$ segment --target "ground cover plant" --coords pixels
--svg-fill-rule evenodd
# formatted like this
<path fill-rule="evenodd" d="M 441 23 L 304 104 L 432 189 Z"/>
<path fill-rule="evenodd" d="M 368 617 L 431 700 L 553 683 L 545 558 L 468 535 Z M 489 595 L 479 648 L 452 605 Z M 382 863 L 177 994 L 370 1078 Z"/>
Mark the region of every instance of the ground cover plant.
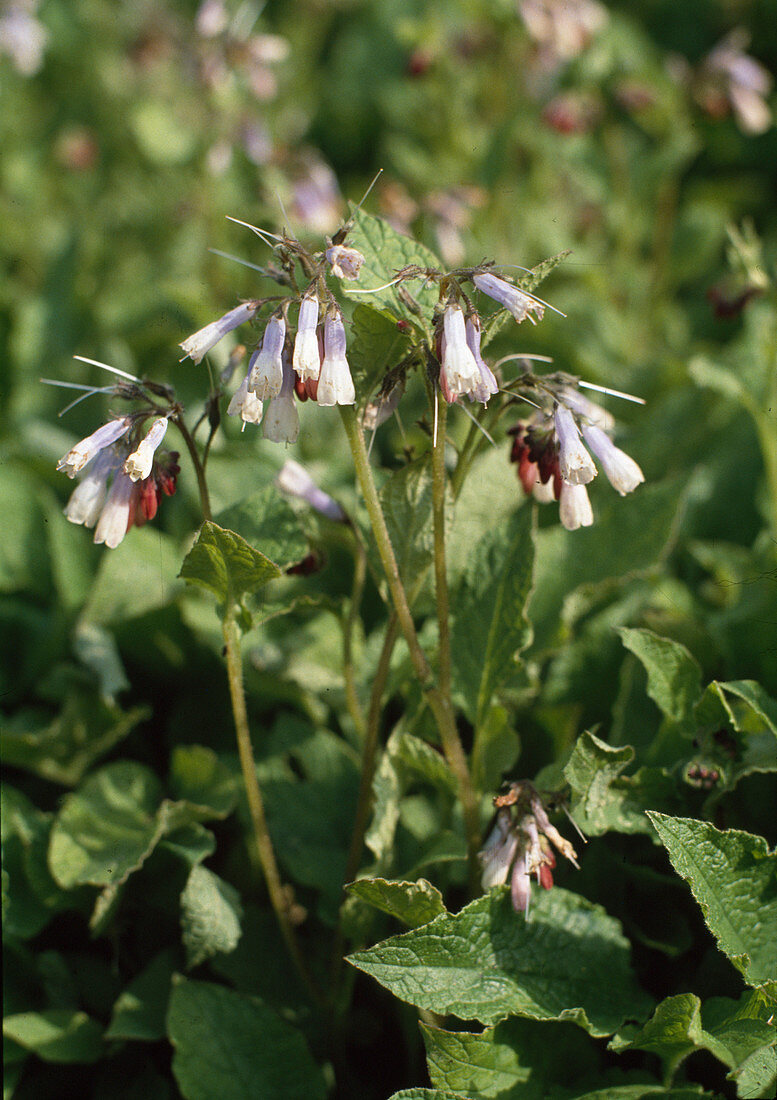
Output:
<path fill-rule="evenodd" d="M 4 283 L 0 567 L 5 1097 L 227 1100 L 250 1097 L 501 1098 L 772 1097 L 777 1089 L 777 320 L 773 78 L 777 43 L 768 5 L 561 2 L 362 3 L 105 5 L 44 0 L 2 8 Z"/>

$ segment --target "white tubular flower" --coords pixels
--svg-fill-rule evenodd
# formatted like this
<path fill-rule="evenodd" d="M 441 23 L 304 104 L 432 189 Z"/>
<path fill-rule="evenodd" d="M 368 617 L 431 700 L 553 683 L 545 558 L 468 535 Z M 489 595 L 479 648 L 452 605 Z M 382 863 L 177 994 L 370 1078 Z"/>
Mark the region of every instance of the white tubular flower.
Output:
<path fill-rule="evenodd" d="M 318 381 L 317 402 L 321 406 L 350 405 L 355 404 L 355 391 L 348 363 L 345 355 L 346 343 L 346 335 L 342 318 L 339 311 L 332 316 L 326 316 L 324 327 L 324 356 Z"/>
<path fill-rule="evenodd" d="M 281 469 L 276 479 L 276 486 L 286 494 L 302 499 L 322 515 L 336 522 L 345 522 L 346 514 L 340 505 L 331 497 L 319 488 L 304 468 L 298 463 L 292 460 L 288 460 Z"/>
<path fill-rule="evenodd" d="M 608 411 L 589 399 L 577 389 L 567 386 L 560 392 L 560 401 L 581 418 L 583 423 L 587 422 L 610 432 L 615 426 L 615 419 Z"/>
<path fill-rule="evenodd" d="M 179 344 L 185 353 L 183 358 L 190 357 L 194 363 L 198 364 L 209 351 L 228 333 L 251 318 L 255 313 L 259 305 L 258 300 L 251 300 L 238 306 L 223 316 L 192 335 Z"/>
<path fill-rule="evenodd" d="M 119 459 L 112 450 L 104 449 L 97 456 L 84 474 L 80 482 L 71 495 L 64 509 L 64 514 L 70 522 L 90 528 L 94 527 L 98 519 L 107 495 L 107 485 L 110 475 L 118 465 Z"/>
<path fill-rule="evenodd" d="M 473 275 L 473 283 L 482 292 L 496 301 L 510 312 L 518 323 L 528 318 L 532 323 L 536 324 L 535 318 L 530 314 L 535 313 L 537 321 L 544 317 L 544 307 L 543 303 L 504 280 L 488 272 Z"/>
<path fill-rule="evenodd" d="M 562 482 L 559 500 L 559 517 L 566 530 L 572 531 L 582 527 L 587 527 L 593 524 L 593 514 L 586 487 L 582 484 L 573 484 Z"/>
<path fill-rule="evenodd" d="M 300 304 L 297 333 L 295 338 L 293 354 L 293 367 L 301 381 L 309 379 L 318 379 L 321 365 L 317 334 L 317 330 L 319 314 L 319 302 L 315 291 L 310 295 L 305 296 Z"/>
<path fill-rule="evenodd" d="M 275 397 L 280 393 L 283 381 L 282 353 L 285 339 L 286 327 L 283 317 L 274 315 L 268 322 L 263 337 L 261 348 L 251 356 L 248 389 L 262 401 Z"/>
<path fill-rule="evenodd" d="M 510 828 L 509 814 L 505 823 L 498 824 L 485 846 L 478 855 L 483 865 L 483 873 L 481 879 L 482 890 L 486 891 L 497 885 L 505 884 L 512 865 L 519 851 L 519 839 L 515 832 Z"/>
<path fill-rule="evenodd" d="M 295 376 L 288 353 L 283 354 L 283 381 L 280 393 L 270 400 L 263 423 L 263 436 L 276 443 L 294 443 L 299 435 L 299 418 L 294 393 L 294 384 Z"/>
<path fill-rule="evenodd" d="M 155 452 L 164 437 L 168 424 L 168 417 L 160 417 L 155 420 L 146 436 L 139 444 L 136 450 L 128 456 L 124 463 L 123 468 L 124 473 L 134 482 L 145 479 L 151 472 Z"/>
<path fill-rule="evenodd" d="M 104 544 L 113 550 L 120 544 L 128 530 L 135 486 L 132 480 L 120 470 L 114 480 L 98 522 L 94 538 L 95 543 Z"/>
<path fill-rule="evenodd" d="M 512 868 L 511 883 L 511 896 L 513 908 L 517 912 L 523 911 L 525 917 L 528 917 L 531 897 L 530 874 L 525 851 L 521 850 L 516 858 Z"/>
<path fill-rule="evenodd" d="M 227 410 L 227 415 L 240 416 L 243 422 L 243 427 L 248 423 L 259 424 L 263 415 L 263 402 L 253 393 L 249 392 L 248 387 L 250 369 L 242 381 L 238 389 L 232 397 Z"/>
<path fill-rule="evenodd" d="M 615 445 L 607 434 L 596 426 L 583 426 L 583 436 L 590 449 L 599 460 L 610 483 L 622 497 L 633 490 L 645 480 L 641 468 L 633 459 Z"/>
<path fill-rule="evenodd" d="M 563 405 L 557 405 L 554 412 L 554 425 L 559 448 L 559 467 L 563 479 L 573 485 L 583 485 L 591 482 L 597 473 L 596 468 L 582 443 L 578 429 L 571 411 Z"/>
<path fill-rule="evenodd" d="M 482 358 L 480 347 L 481 341 L 481 330 L 479 318 L 475 314 L 467 318 L 465 328 L 467 344 L 475 358 L 480 374 L 480 381 L 470 394 L 471 400 L 476 400 L 486 405 L 490 397 L 498 392 L 498 384 L 494 374 Z"/>
<path fill-rule="evenodd" d="M 539 503 L 550 503 L 555 499 L 554 480 L 552 475 L 545 484 L 542 482 L 537 473 L 537 479 L 532 490 L 532 497 Z"/>
<path fill-rule="evenodd" d="M 481 372 L 475 357 L 467 342 L 464 315 L 460 307 L 456 305 L 448 305 L 445 310 L 443 318 L 442 350 L 442 360 L 440 382 L 446 401 L 452 404 L 460 395 L 474 393 L 481 384 Z"/>
<path fill-rule="evenodd" d="M 113 420 L 102 426 L 89 436 L 77 443 L 57 464 L 57 470 L 66 472 L 71 479 L 99 452 L 118 440 L 130 430 L 132 419 L 127 417 Z"/>
<path fill-rule="evenodd" d="M 326 252 L 326 260 L 331 266 L 331 273 L 338 278 L 348 280 L 356 280 L 365 259 L 364 255 L 356 249 L 340 245 L 331 245 Z"/>

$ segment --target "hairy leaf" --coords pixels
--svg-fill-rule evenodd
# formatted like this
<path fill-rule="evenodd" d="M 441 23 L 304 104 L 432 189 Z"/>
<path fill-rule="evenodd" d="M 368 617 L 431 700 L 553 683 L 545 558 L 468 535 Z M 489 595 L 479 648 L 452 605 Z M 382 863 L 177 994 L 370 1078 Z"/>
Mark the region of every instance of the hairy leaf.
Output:
<path fill-rule="evenodd" d="M 217 953 L 228 953 L 236 947 L 241 934 L 242 909 L 237 891 L 213 872 L 196 863 L 192 868 L 185 888 L 181 896 L 181 921 L 183 942 L 187 953 L 187 966 L 191 969 Z"/>
<path fill-rule="evenodd" d="M 281 575 L 281 570 L 277 565 L 234 532 L 226 530 L 211 522 L 205 522 L 200 531 L 198 539 L 184 560 L 179 575 L 190 583 L 206 588 L 215 595 L 222 605 L 231 605 L 237 603 L 263 586 L 269 581 Z"/>
<path fill-rule="evenodd" d="M 683 645 L 670 639 L 661 637 L 648 629 L 621 628 L 619 632 L 625 647 L 635 654 L 645 667 L 648 675 L 647 692 L 665 716 L 677 722 L 689 721 L 693 708 L 701 694 L 701 672 L 697 662 Z"/>
<path fill-rule="evenodd" d="M 370 905 L 396 918 L 413 929 L 425 924 L 446 911 L 440 891 L 425 879 L 420 879 L 416 882 L 400 882 L 377 878 L 372 879 L 364 878 L 348 884 L 346 888 L 350 894 L 361 899 Z"/>
<path fill-rule="evenodd" d="M 275 486 L 267 486 L 222 512 L 217 517 L 219 526 L 237 534 L 282 569 L 302 560 L 308 552 L 308 543 L 297 516 L 287 500 Z"/>

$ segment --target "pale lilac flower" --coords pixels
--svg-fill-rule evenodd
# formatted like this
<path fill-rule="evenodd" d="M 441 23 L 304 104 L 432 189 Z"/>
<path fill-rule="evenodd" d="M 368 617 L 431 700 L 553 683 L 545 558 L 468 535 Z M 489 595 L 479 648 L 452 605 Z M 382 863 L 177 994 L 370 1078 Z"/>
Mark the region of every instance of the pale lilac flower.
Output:
<path fill-rule="evenodd" d="M 511 881 L 511 898 L 513 907 L 516 912 L 523 912 L 525 917 L 528 917 L 531 897 L 530 876 L 525 851 L 522 849 L 516 858 L 512 868 Z"/>
<path fill-rule="evenodd" d="M 203 0 L 196 14 L 195 23 L 197 32 L 203 37 L 210 38 L 218 36 L 228 27 L 229 16 L 223 0 Z"/>
<path fill-rule="evenodd" d="M 50 33 L 36 17 L 37 0 L 15 0 L 11 0 L 0 15 L 0 51 L 8 54 L 19 73 L 23 76 L 31 76 L 38 72 L 43 63 L 43 57 Z"/>
<path fill-rule="evenodd" d="M 112 420 L 102 426 L 89 436 L 77 443 L 57 464 L 57 470 L 66 472 L 72 479 L 98 452 L 114 443 L 128 432 L 132 424 L 132 418 L 125 417 Z"/>
<path fill-rule="evenodd" d="M 441 341 L 441 359 L 440 383 L 446 402 L 451 403 L 463 394 L 469 395 L 475 391 L 482 383 L 481 371 L 467 341 L 464 314 L 458 305 L 447 305 L 443 318 L 443 331 Z"/>
<path fill-rule="evenodd" d="M 125 461 L 123 467 L 124 473 L 134 482 L 147 478 L 151 472 L 155 452 L 165 435 L 168 425 L 167 416 L 155 419 L 149 431 L 145 437 L 139 444 L 136 450 L 129 455 Z"/>
<path fill-rule="evenodd" d="M 769 129 L 772 123 L 771 111 L 765 97 L 769 95 L 773 82 L 771 74 L 758 62 L 745 52 L 750 36 L 741 28 L 736 28 L 713 49 L 706 61 L 708 71 L 724 80 L 726 85 L 725 92 L 741 129 L 749 134 L 760 134 Z"/>
<path fill-rule="evenodd" d="M 325 517 L 336 522 L 345 522 L 346 514 L 340 505 L 330 496 L 319 488 L 304 468 L 298 463 L 292 460 L 288 460 L 281 469 L 276 480 L 276 485 L 285 493 L 303 500 Z"/>
<path fill-rule="evenodd" d="M 559 517 L 566 530 L 572 531 L 582 527 L 587 527 L 593 525 L 593 513 L 585 484 L 572 484 L 563 480 L 559 498 Z"/>
<path fill-rule="evenodd" d="M 596 468 L 581 441 L 578 429 L 571 411 L 563 405 L 557 405 L 554 412 L 554 426 L 559 448 L 559 467 L 563 479 L 573 485 L 583 485 L 591 482 L 596 475 Z"/>
<path fill-rule="evenodd" d="M 608 16 L 607 9 L 596 0 L 519 0 L 519 11 L 530 35 L 539 44 L 545 55 L 546 64 L 551 67 L 562 61 L 567 61 L 577 56 L 583 51 L 590 40 L 606 23 Z"/>
<path fill-rule="evenodd" d="M 240 304 L 216 321 L 206 326 L 179 344 L 185 353 L 183 358 L 190 357 L 194 363 L 198 364 L 203 358 L 225 335 L 250 319 L 256 312 L 260 303 L 256 300 L 251 300 Z"/>
<path fill-rule="evenodd" d="M 321 366 L 317 333 L 319 314 L 319 302 L 315 290 L 310 294 L 306 295 L 300 302 L 298 325 L 294 344 L 293 357 L 293 367 L 299 377 L 303 382 L 309 379 L 318 379 Z"/>
<path fill-rule="evenodd" d="M 294 384 L 295 376 L 288 352 L 284 350 L 283 359 L 283 380 L 280 393 L 269 401 L 263 424 L 263 436 L 271 441 L 278 443 L 295 443 L 299 433 L 299 418 L 295 398 Z"/>
<path fill-rule="evenodd" d="M 326 260 L 331 266 L 331 273 L 338 278 L 348 280 L 357 280 L 360 269 L 366 258 L 357 249 L 341 245 L 331 245 L 326 252 Z"/>
<path fill-rule="evenodd" d="M 505 884 L 518 850 L 519 842 L 517 834 L 512 830 L 510 813 L 502 809 L 497 815 L 495 824 L 478 856 L 483 866 L 481 881 L 482 890 L 486 891 L 497 885 Z"/>
<path fill-rule="evenodd" d="M 615 425 L 614 417 L 608 411 L 589 399 L 578 390 L 570 386 L 566 386 L 560 393 L 560 401 L 581 419 L 583 426 L 587 422 L 605 430 L 611 431 Z"/>
<path fill-rule="evenodd" d="M 465 327 L 467 344 L 475 358 L 480 374 L 480 383 L 471 391 L 470 398 L 487 405 L 489 398 L 498 392 L 498 383 L 492 371 L 484 361 L 482 357 L 480 348 L 481 342 L 481 329 L 479 319 L 476 314 L 467 318 Z"/>
<path fill-rule="evenodd" d="M 266 326 L 261 346 L 251 357 L 248 390 L 256 394 L 259 399 L 263 401 L 276 396 L 280 393 L 283 381 L 282 353 L 285 340 L 286 327 L 284 318 L 278 315 L 270 318 Z"/>
<path fill-rule="evenodd" d="M 108 497 L 99 519 L 93 541 L 98 544 L 104 544 L 113 550 L 120 544 L 128 530 L 136 485 L 125 473 L 119 470 L 114 479 Z"/>
<path fill-rule="evenodd" d="M 599 460 L 610 483 L 622 497 L 632 491 L 645 480 L 641 468 L 632 458 L 616 446 L 605 432 L 595 425 L 583 425 L 583 437 L 593 453 Z"/>
<path fill-rule="evenodd" d="M 70 522 L 90 528 L 94 527 L 98 519 L 107 495 L 109 477 L 119 464 L 120 460 L 113 450 L 107 448 L 100 451 L 85 470 L 79 483 L 71 495 L 64 509 L 64 514 Z"/>
<path fill-rule="evenodd" d="M 339 312 L 326 317 L 324 327 L 324 354 L 318 382 L 317 403 L 322 406 L 351 405 L 355 403 L 355 391 L 348 363 L 345 355 L 346 343 L 346 335 L 342 317 Z"/>
<path fill-rule="evenodd" d="M 240 416 L 243 422 L 243 427 L 248 423 L 259 424 L 263 415 L 263 403 L 256 395 L 248 390 L 250 372 L 250 365 L 249 370 L 243 379 L 238 389 L 232 397 L 227 410 L 227 415 Z"/>
<path fill-rule="evenodd" d="M 488 272 L 473 275 L 473 283 L 480 291 L 490 297 L 508 310 L 519 323 L 528 318 L 532 323 L 536 324 L 535 318 L 530 315 L 534 313 L 538 321 L 544 317 L 544 304 L 532 296 L 520 290 L 512 284 Z"/>

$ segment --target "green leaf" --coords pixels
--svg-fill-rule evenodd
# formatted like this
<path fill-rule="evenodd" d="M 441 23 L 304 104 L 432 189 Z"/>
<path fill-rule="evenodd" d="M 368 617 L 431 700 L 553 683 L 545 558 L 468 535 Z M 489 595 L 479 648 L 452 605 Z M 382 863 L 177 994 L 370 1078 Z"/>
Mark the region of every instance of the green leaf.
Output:
<path fill-rule="evenodd" d="M 503 777 L 515 764 L 520 753 L 521 743 L 519 735 L 511 726 L 511 717 L 505 707 L 496 704 L 490 708 L 480 729 L 473 749 L 472 764 L 473 783 L 477 790 L 485 791 L 497 789 Z"/>
<path fill-rule="evenodd" d="M 698 725 L 697 738 L 705 754 L 718 769 L 722 778 L 714 793 L 718 798 L 731 789 L 745 776 L 755 773 L 777 772 L 777 705 L 755 681 L 711 681 L 693 712 Z"/>
<path fill-rule="evenodd" d="M 396 918 L 413 929 L 425 924 L 446 911 L 440 891 L 423 878 L 415 882 L 400 882 L 377 878 L 370 879 L 364 878 L 348 884 L 346 888 L 350 894 L 361 899 L 370 905 Z"/>
<path fill-rule="evenodd" d="M 355 306 L 348 343 L 348 359 L 354 381 L 359 405 L 364 404 L 375 393 L 386 374 L 406 356 L 410 347 L 410 341 L 407 335 L 399 330 L 395 321 L 365 304 Z"/>
<path fill-rule="evenodd" d="M 649 816 L 677 872 L 687 881 L 720 948 L 743 974 L 750 985 L 760 985 L 777 977 L 777 854 L 770 852 L 764 839 L 738 830 L 719 831 L 708 823 L 650 812 Z"/>
<path fill-rule="evenodd" d="M 234 808 L 237 797 L 236 779 L 233 773 L 223 764 L 212 750 L 201 745 L 177 746 L 172 750 L 169 782 L 173 792 L 178 798 L 209 809 L 211 817 L 222 818 L 228 816 Z"/>
<path fill-rule="evenodd" d="M 275 486 L 267 486 L 217 515 L 219 526 L 235 533 L 283 569 L 302 560 L 308 554 L 308 542 L 296 514 L 289 503 Z"/>
<path fill-rule="evenodd" d="M 459 1093 L 452 1093 L 448 1091 L 431 1088 L 412 1088 L 402 1090 L 393 1094 L 388 1100 L 470 1100 L 466 1097 L 462 1097 Z"/>
<path fill-rule="evenodd" d="M 416 776 L 425 780 L 440 790 L 455 793 L 457 789 L 457 783 L 441 751 L 420 738 L 405 732 L 398 736 L 394 747 L 396 759 Z"/>
<path fill-rule="evenodd" d="M 534 561 L 533 510 L 525 507 L 507 524 L 490 529 L 474 549 L 454 605 L 456 610 L 451 635 L 453 678 L 469 717 L 479 726 L 485 721 L 494 693 L 513 676 L 517 669 L 516 656 L 531 640 L 531 627 L 526 615 L 526 606 L 531 591 Z"/>
<path fill-rule="evenodd" d="M 393 938 L 349 957 L 349 962 L 371 975 L 399 998 L 427 1010 L 491 1024 L 511 1014 L 542 1020 L 568 1020 L 599 1036 L 613 1033 L 627 1017 L 640 1017 L 648 1010 L 649 1000 L 637 987 L 629 967 L 629 946 L 618 925 L 602 908 L 558 888 L 540 894 L 529 921 L 513 911 L 508 892 L 502 888 L 476 900 L 456 915 L 442 915 L 425 927 Z"/>
<path fill-rule="evenodd" d="M 393 473 L 381 488 L 379 496 L 401 577 L 408 588 L 414 588 L 430 567 L 433 551 L 432 480 L 430 458 L 426 457 Z"/>
<path fill-rule="evenodd" d="M 52 819 L 53 815 L 40 811 L 20 792 L 5 783 L 0 788 L 0 834 L 2 838 L 2 859 L 4 888 L 3 935 L 25 940 L 37 935 L 46 925 L 55 912 L 65 903 L 65 897 L 52 877 L 46 861 Z"/>
<path fill-rule="evenodd" d="M 701 695 L 701 671 L 697 662 L 683 645 L 670 639 L 661 637 L 648 629 L 621 628 L 619 632 L 625 647 L 635 654 L 644 666 L 648 676 L 647 692 L 665 716 L 676 722 L 689 722 L 694 707 Z"/>
<path fill-rule="evenodd" d="M 372 785 L 373 806 L 372 820 L 365 836 L 365 844 L 375 855 L 378 868 L 382 869 L 390 865 L 394 847 L 394 839 L 399 818 L 402 787 L 396 755 L 397 743 L 401 735 L 395 731 L 391 735 L 375 772 Z"/>
<path fill-rule="evenodd" d="M 280 568 L 263 554 L 253 548 L 242 537 L 211 522 L 205 522 L 200 531 L 197 541 L 185 558 L 179 575 L 188 582 L 205 588 L 214 594 L 222 605 L 228 606 L 236 604 L 281 574 Z"/>
<path fill-rule="evenodd" d="M 137 530 L 116 549 L 104 553 L 83 614 L 84 619 L 103 625 L 121 623 L 167 605 L 174 597 L 179 587 L 175 582 L 181 556 L 173 541 L 156 527 L 148 528 Z"/>
<path fill-rule="evenodd" d="M 173 973 L 175 969 L 176 951 L 166 950 L 156 955 L 149 965 L 125 988 L 115 1002 L 110 1025 L 105 1034 L 106 1039 L 114 1039 L 153 1042 L 166 1037 L 165 1023 Z"/>
<path fill-rule="evenodd" d="M 257 997 L 248 997 L 212 983 L 180 980 L 173 987 L 167 1021 L 169 1039 L 174 1047 L 173 1073 L 185 1100 L 285 1100 L 295 1095 L 309 1100 L 324 1100 L 326 1089 L 321 1072 L 313 1060 L 301 1032 L 279 1017 Z"/>
<path fill-rule="evenodd" d="M 382 287 L 393 280 L 398 271 L 410 265 L 439 269 L 440 261 L 430 250 L 412 238 L 399 233 L 383 220 L 359 210 L 353 210 L 353 227 L 347 243 L 361 251 L 365 258 L 358 280 L 353 282 L 341 281 L 342 293 L 363 305 L 365 295 L 356 292 Z M 419 327 L 419 318 L 404 296 L 409 293 L 420 308 L 422 314 L 428 325 L 439 296 L 436 284 L 424 285 L 424 275 L 369 295 L 370 305 L 394 320 L 404 319 Z"/>
<path fill-rule="evenodd" d="M 181 896 L 181 922 L 184 944 L 187 954 L 187 968 L 193 968 L 217 953 L 228 953 L 235 949 L 241 934 L 242 909 L 237 891 L 212 872 L 196 863 L 192 868 L 185 888 Z"/>
<path fill-rule="evenodd" d="M 82 1011 L 62 1009 L 39 1012 L 26 1012 L 7 1016 L 3 1022 L 3 1034 L 44 1061 L 55 1063 L 94 1063 L 104 1056 L 105 1051 L 101 1026 Z"/>

